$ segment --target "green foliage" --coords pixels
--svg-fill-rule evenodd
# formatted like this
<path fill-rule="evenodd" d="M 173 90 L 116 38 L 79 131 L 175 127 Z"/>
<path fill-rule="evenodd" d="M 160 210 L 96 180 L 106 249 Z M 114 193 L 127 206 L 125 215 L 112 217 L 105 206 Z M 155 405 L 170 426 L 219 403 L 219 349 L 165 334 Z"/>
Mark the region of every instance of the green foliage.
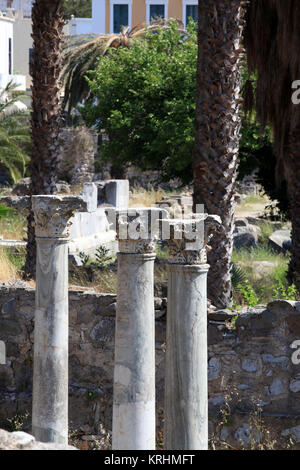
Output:
<path fill-rule="evenodd" d="M 8 218 L 9 215 L 13 213 L 13 209 L 8 207 L 2 206 L 0 206 L 0 219 L 3 218 Z"/>
<path fill-rule="evenodd" d="M 90 264 L 90 256 L 85 254 L 84 252 L 79 252 L 79 257 L 81 262 L 83 266 L 86 266 Z"/>
<path fill-rule="evenodd" d="M 238 286 L 243 284 L 246 280 L 246 274 L 242 268 L 234 263 L 232 265 L 232 276 L 231 274 L 232 287 L 234 290 L 238 290 Z"/>
<path fill-rule="evenodd" d="M 107 248 L 103 246 L 99 246 L 96 251 L 95 256 L 95 261 L 93 264 L 103 267 L 112 262 L 113 258 L 110 254 L 110 250 Z"/>
<path fill-rule="evenodd" d="M 126 165 L 131 162 L 144 170 L 153 169 L 161 169 L 166 179 L 176 176 L 182 177 L 183 182 L 190 182 L 192 178 L 192 170 L 191 166 L 194 137 L 195 98 L 196 80 L 197 46 L 195 24 L 190 23 L 186 35 L 179 31 L 177 22 L 172 22 L 169 29 L 160 29 L 156 34 L 146 33 L 145 40 L 137 40 L 129 47 L 109 50 L 106 55 L 100 58 L 97 70 L 90 73 L 89 83 L 93 96 L 91 101 L 84 107 L 83 114 L 88 125 L 103 129 L 109 137 L 109 141 L 103 141 L 100 147 L 101 156 L 105 160 L 112 160 L 115 164 Z"/>
<path fill-rule="evenodd" d="M 104 246 L 101 245 L 96 249 L 95 254 L 95 261 L 92 261 L 89 255 L 88 255 L 83 252 L 79 252 L 79 257 L 81 261 L 83 266 L 95 266 L 104 267 L 112 262 L 113 262 L 113 257 L 114 256 L 110 255 L 110 250 Z"/>
<path fill-rule="evenodd" d="M 293 284 L 288 286 L 286 280 L 283 280 L 279 272 L 275 274 L 275 279 L 276 283 L 273 286 L 272 292 L 272 296 L 276 299 L 281 299 L 295 301 L 297 300 L 297 294 L 298 294 L 296 286 Z"/>
<path fill-rule="evenodd" d="M 31 144 L 29 128 L 29 120 L 27 112 L 21 112 L 11 111 L 11 106 L 23 96 L 23 94 L 12 92 L 15 86 L 14 82 L 10 82 L 5 89 L 0 90 L 0 169 L 2 167 L 6 169 L 12 181 L 15 183 L 25 175 L 26 167 L 29 160 L 29 155 Z"/>
<path fill-rule="evenodd" d="M 65 15 L 66 19 L 70 19 L 72 14 L 73 15 L 78 18 L 92 17 L 92 0 L 64 0 L 64 5 Z"/>
<path fill-rule="evenodd" d="M 244 280 L 243 284 L 239 284 L 238 287 L 239 292 L 241 293 L 245 302 L 248 306 L 253 307 L 259 304 L 261 299 L 257 294 L 252 286 L 248 280 Z"/>

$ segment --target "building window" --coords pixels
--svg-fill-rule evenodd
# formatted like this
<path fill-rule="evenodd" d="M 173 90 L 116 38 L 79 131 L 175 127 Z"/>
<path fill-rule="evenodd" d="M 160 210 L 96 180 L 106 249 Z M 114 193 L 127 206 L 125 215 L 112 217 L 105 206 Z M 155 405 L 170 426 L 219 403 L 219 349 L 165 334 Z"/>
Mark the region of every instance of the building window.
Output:
<path fill-rule="evenodd" d="M 128 22 L 129 18 L 128 5 L 118 4 L 114 4 L 113 7 L 113 33 L 117 33 L 117 35 L 120 31 L 122 26 L 128 26 L 129 20 Z"/>
<path fill-rule="evenodd" d="M 164 18 L 168 18 L 168 0 L 146 0 L 146 22 L 148 23 L 153 19 L 159 17 Z"/>
<path fill-rule="evenodd" d="M 110 0 L 110 33 L 119 34 L 122 26 L 129 26 L 131 29 L 132 6 L 132 0 Z"/>
<path fill-rule="evenodd" d="M 165 6 L 163 5 L 151 5 L 150 3 L 150 13 L 149 11 L 150 17 L 150 21 L 153 19 L 158 17 L 165 18 Z"/>
<path fill-rule="evenodd" d="M 12 73 L 12 38 L 9 38 L 8 41 L 9 41 L 8 44 L 8 74 L 11 75 Z"/>
<path fill-rule="evenodd" d="M 186 27 L 190 18 L 192 18 L 197 24 L 198 22 L 198 0 L 183 0 L 183 17 L 182 15 L 184 26 Z"/>
<path fill-rule="evenodd" d="M 192 18 L 197 24 L 198 20 L 198 6 L 196 5 L 186 5 L 186 14 L 187 24 L 190 18 Z"/>

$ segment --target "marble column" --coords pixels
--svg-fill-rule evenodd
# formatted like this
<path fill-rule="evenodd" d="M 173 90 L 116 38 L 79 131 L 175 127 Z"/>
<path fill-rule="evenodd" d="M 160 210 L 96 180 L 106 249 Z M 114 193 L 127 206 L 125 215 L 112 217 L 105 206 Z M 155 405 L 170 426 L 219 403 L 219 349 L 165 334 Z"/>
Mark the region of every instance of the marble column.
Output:
<path fill-rule="evenodd" d="M 209 267 L 207 263 L 206 253 L 205 214 L 202 221 L 198 221 L 185 219 L 168 221 L 171 237 L 167 240 L 169 247 L 168 274 L 168 298 L 166 360 L 164 446 L 165 450 L 206 450 L 208 446 L 208 396 L 207 373 L 207 275 Z M 191 233 L 195 233 L 195 241 L 191 243 Z"/>
<path fill-rule="evenodd" d="M 38 441 L 68 444 L 68 297 L 68 240 L 71 218 L 76 211 L 86 210 L 86 204 L 82 198 L 73 196 L 32 196 L 32 207 L 35 218 L 35 228 L 37 248 L 36 285 L 36 298 L 34 340 L 33 406 L 32 413 L 32 433 Z"/>
<path fill-rule="evenodd" d="M 151 219 L 158 219 L 162 210 L 152 209 L 131 209 L 127 215 L 124 211 L 117 212 L 117 231 L 119 244 L 118 263 L 117 301 L 115 345 L 114 391 L 113 402 L 113 429 L 112 446 L 114 450 L 154 450 L 156 439 L 155 410 L 155 347 L 154 288 L 155 233 L 151 233 Z M 126 221 L 122 218 L 126 215 Z"/>

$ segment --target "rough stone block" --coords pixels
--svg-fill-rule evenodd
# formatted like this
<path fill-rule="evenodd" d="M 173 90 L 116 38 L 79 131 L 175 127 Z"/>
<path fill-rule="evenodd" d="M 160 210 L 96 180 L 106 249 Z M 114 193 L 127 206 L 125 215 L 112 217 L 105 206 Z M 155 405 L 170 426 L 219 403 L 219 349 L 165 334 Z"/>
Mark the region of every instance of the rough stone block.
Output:
<path fill-rule="evenodd" d="M 106 202 L 111 205 L 119 209 L 127 209 L 129 206 L 129 180 L 108 180 L 105 185 L 105 194 Z"/>
<path fill-rule="evenodd" d="M 92 183 L 83 183 L 83 188 L 81 192 L 81 195 L 86 203 L 87 203 L 87 212 L 95 212 L 97 208 L 98 190 L 96 184 Z"/>

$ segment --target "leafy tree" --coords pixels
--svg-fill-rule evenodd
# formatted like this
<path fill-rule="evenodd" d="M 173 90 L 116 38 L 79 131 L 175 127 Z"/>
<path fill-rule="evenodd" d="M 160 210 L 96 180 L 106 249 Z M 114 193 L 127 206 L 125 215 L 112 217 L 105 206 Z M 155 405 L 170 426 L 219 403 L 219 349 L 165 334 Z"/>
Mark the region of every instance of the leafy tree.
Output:
<path fill-rule="evenodd" d="M 124 26 L 119 34 L 104 34 L 98 35 L 94 34 L 71 37 L 66 41 L 64 49 L 64 66 L 63 73 L 65 93 L 64 96 L 64 105 L 70 115 L 71 110 L 84 100 L 89 97 L 90 91 L 86 78 L 86 75 L 89 70 L 95 70 L 97 66 L 100 56 L 104 56 L 111 47 L 117 49 L 121 47 L 129 48 L 137 40 L 145 37 L 147 32 L 155 33 L 159 29 L 170 29 L 170 21 L 166 19 L 156 18 L 148 26 L 144 23 L 139 24 L 130 30 L 129 26 Z M 177 20 L 177 27 L 179 31 L 184 32 L 183 26 L 181 22 Z"/>
<path fill-rule="evenodd" d="M 64 4 L 65 16 L 68 19 L 70 19 L 72 15 L 73 15 L 78 18 L 92 17 L 92 0 L 64 0 Z"/>
<path fill-rule="evenodd" d="M 89 83 L 92 93 L 92 100 L 83 108 L 83 114 L 89 126 L 96 125 L 99 131 L 103 129 L 110 139 L 102 141 L 100 149 L 103 159 L 109 159 L 115 164 L 125 165 L 129 163 L 135 164 L 144 170 L 153 169 L 161 169 L 165 178 L 179 176 L 185 183 L 192 180 L 191 160 L 194 138 L 194 127 L 197 48 L 195 25 L 190 23 L 185 34 L 178 30 L 178 25 L 175 21 L 170 23 L 170 29 L 159 29 L 156 34 L 146 33 L 145 40 L 135 41 L 130 48 L 110 49 L 107 54 L 99 59 L 97 70 L 90 73 Z"/>

